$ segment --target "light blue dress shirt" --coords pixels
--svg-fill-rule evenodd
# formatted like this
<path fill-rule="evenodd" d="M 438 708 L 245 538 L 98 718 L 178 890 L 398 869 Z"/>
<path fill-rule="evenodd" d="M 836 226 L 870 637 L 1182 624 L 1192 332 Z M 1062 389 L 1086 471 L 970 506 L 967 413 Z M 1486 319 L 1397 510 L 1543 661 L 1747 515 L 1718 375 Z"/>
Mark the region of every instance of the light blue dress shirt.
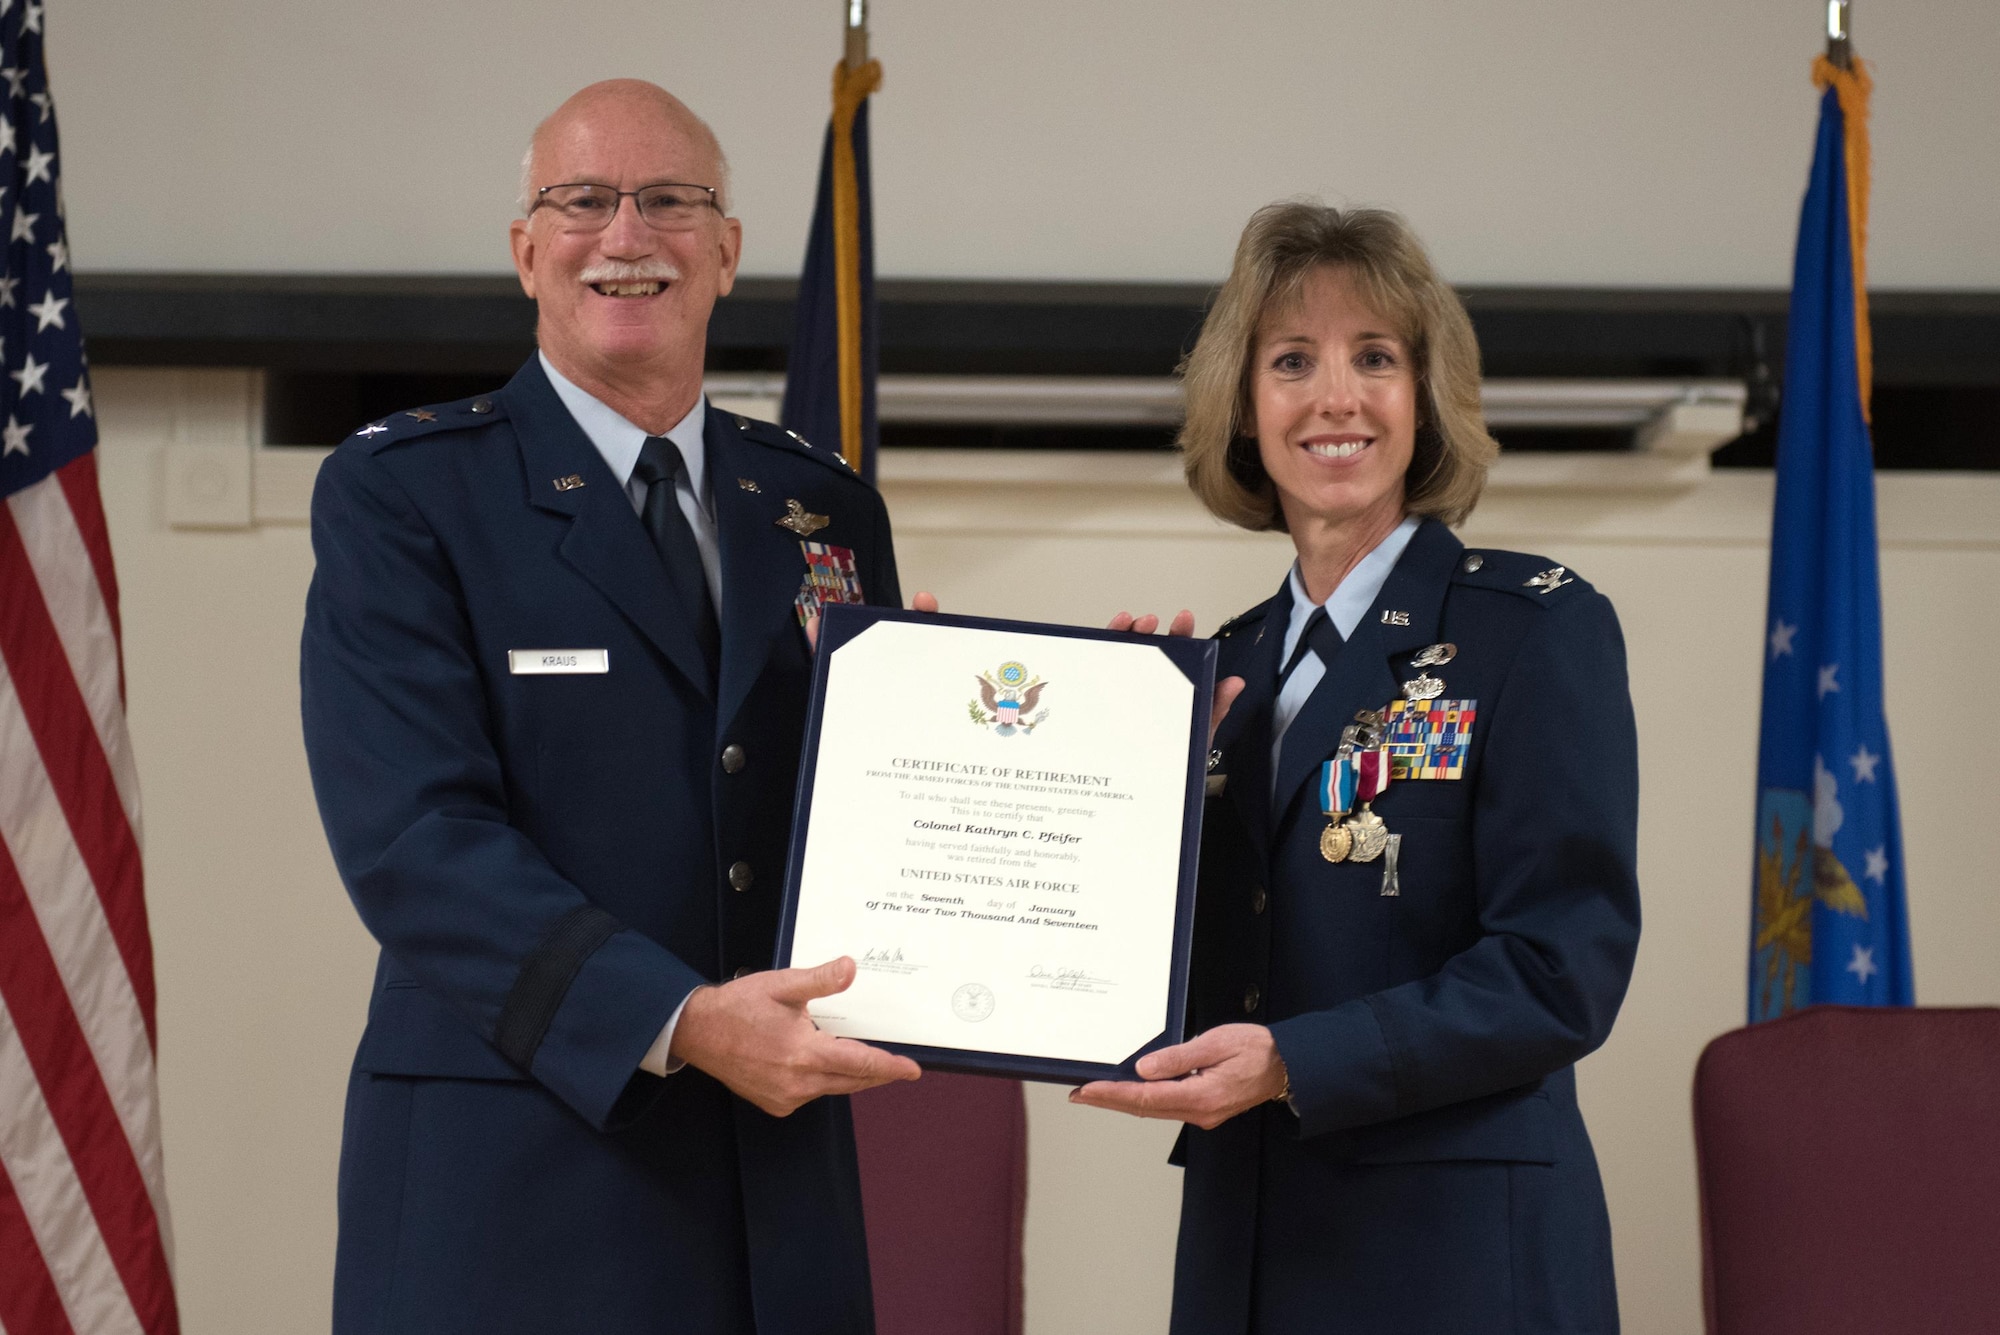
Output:
<path fill-rule="evenodd" d="M 1348 639 L 1379 595 L 1384 583 L 1422 521 L 1419 516 L 1408 516 L 1349 572 L 1325 602 L 1328 618 L 1344 639 Z M 1325 675 L 1328 666 L 1309 648 L 1282 688 L 1274 704 L 1271 751 L 1272 792 L 1274 801 L 1280 753 L 1286 732 Z M 1318 606 L 1307 595 L 1295 560 L 1288 579 L 1293 606 L 1278 663 L 1289 663 L 1312 611 Z"/>
<path fill-rule="evenodd" d="M 632 477 L 647 432 L 565 378 L 542 353 L 538 353 L 543 369 L 560 399 L 626 491 L 636 514 L 643 509 L 647 486 Z M 676 498 L 691 527 L 704 569 L 704 575 L 719 617 L 722 607 L 718 532 L 705 471 L 705 397 L 698 397 L 692 410 L 665 434 L 680 451 L 688 471 L 676 484 Z"/>

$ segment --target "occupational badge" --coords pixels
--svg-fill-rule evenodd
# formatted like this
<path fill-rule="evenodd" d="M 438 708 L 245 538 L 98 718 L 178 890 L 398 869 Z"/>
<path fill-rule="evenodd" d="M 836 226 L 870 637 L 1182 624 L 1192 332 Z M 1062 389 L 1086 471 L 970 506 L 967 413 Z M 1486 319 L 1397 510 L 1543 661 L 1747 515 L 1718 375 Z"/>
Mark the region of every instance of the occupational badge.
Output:
<path fill-rule="evenodd" d="M 1440 697 L 1446 688 L 1443 680 L 1425 671 L 1403 684 L 1406 699 L 1412 701 L 1427 701 Z"/>
<path fill-rule="evenodd" d="M 865 601 L 853 550 L 844 547 L 802 540 L 800 544 L 806 563 L 806 576 L 795 601 L 795 611 L 802 627 L 829 604 L 859 604 Z"/>
<path fill-rule="evenodd" d="M 1410 667 L 1420 669 L 1449 663 L 1456 656 L 1456 645 L 1451 643 L 1441 643 L 1428 646 L 1411 659 Z"/>
<path fill-rule="evenodd" d="M 977 674 L 979 697 L 968 702 L 968 715 L 977 726 L 992 728 L 999 736 L 1010 736 L 1017 732 L 1030 733 L 1049 717 L 1049 710 L 1037 708 L 1047 682 L 1018 662 L 1009 661 L 992 671 Z"/>
<path fill-rule="evenodd" d="M 805 539 L 830 524 L 830 517 L 809 512 L 795 499 L 786 499 L 787 513 L 774 521 L 778 526 L 785 527 Z"/>

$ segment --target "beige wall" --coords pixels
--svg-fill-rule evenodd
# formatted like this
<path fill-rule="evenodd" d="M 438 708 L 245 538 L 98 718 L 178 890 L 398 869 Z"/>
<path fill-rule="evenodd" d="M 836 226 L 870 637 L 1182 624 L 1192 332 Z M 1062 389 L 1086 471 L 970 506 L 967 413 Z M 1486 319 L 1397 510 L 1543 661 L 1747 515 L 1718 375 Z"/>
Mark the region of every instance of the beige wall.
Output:
<path fill-rule="evenodd" d="M 870 8 L 886 83 L 872 110 L 880 271 L 900 276 L 1217 280 L 1251 208 L 1303 192 L 1406 210 L 1452 281 L 1474 283 L 1785 285 L 1816 116 L 1807 65 L 1822 45 L 1822 6 L 1806 0 L 1533 0 L 1412 4 L 1354 0 L 877 0 Z M 576 86 L 617 73 L 664 81 L 711 119 L 734 158 L 750 274 L 796 274 L 811 205 L 842 6 L 833 0 L 600 0 L 560 7 L 534 0 L 200 0 L 64 0 L 47 14 L 75 263 L 84 269 L 506 271 L 504 237 L 521 149 L 533 124 Z M 1857 42 L 1878 73 L 1870 276 L 1878 286 L 2000 287 L 2000 81 L 1990 77 L 2000 12 L 1989 0 L 1877 0 L 1854 6 Z"/>
<path fill-rule="evenodd" d="M 165 507 L 169 442 L 222 441 L 243 420 L 244 377 L 108 370 L 98 374 L 105 494 L 124 593 L 132 729 L 142 777 L 150 903 L 159 960 L 164 1126 L 186 1328 L 207 1335 L 281 1335 L 325 1329 L 333 1230 L 333 1185 L 344 1074 L 363 1016 L 372 951 L 331 872 L 307 789 L 296 718 L 296 639 L 311 562 L 304 528 L 284 521 L 231 532 L 170 528 Z M 1647 924 L 1631 995 L 1611 1043 L 1584 1065 L 1582 1091 L 1610 1193 L 1627 1330 L 1637 1335 L 1681 1335 L 1699 1329 L 1699 1272 L 1687 1088 L 1700 1045 L 1741 1021 L 1770 476 L 1733 472 L 1677 492 L 1494 491 L 1466 531 L 1469 541 L 1538 550 L 1583 572 L 1617 602 L 1630 644 L 1643 760 L 1642 879 Z M 1941 683 L 2000 659 L 2000 475 L 1887 475 L 1880 484 L 1890 714 L 1903 799 L 1919 998 L 1923 1003 L 2000 1003 L 2000 821 L 2000 714 L 1966 704 L 1940 707 Z M 906 588 L 933 588 L 953 610 L 1094 623 L 1117 609 L 1195 607 L 1203 630 L 1275 589 L 1288 557 L 1284 540 L 1223 531 L 1196 511 L 1159 457 L 964 458 L 947 469 L 908 455 L 884 465 Z M 1027 1274 L 1030 1335 L 1163 1331 L 1179 1177 L 1163 1163 L 1172 1130 L 1067 1106 L 1057 1088 L 1030 1087 L 1031 1175 Z M 272 517 L 298 514 L 297 476 L 272 466 L 258 507 Z"/>

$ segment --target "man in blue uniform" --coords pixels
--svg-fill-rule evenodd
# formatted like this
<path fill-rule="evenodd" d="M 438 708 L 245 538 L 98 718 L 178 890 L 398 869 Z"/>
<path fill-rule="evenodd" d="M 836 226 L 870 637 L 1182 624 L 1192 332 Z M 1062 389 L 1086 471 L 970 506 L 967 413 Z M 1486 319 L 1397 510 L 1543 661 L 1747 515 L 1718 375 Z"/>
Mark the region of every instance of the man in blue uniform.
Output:
<path fill-rule="evenodd" d="M 814 1030 L 803 1004 L 848 986 L 853 963 L 770 970 L 811 657 L 803 623 L 827 599 L 898 605 L 899 590 L 884 506 L 834 453 L 704 403 L 700 385 L 709 312 L 732 285 L 740 244 L 720 148 L 706 125 L 660 88 L 616 80 L 580 91 L 536 130 L 511 243 L 522 286 L 537 303 L 539 352 L 496 394 L 394 414 L 355 433 L 323 467 L 312 508 L 317 560 L 302 643 L 303 720 L 312 775 L 337 867 L 382 952 L 345 1113 L 334 1321 L 336 1331 L 865 1332 L 873 1325 L 849 1113 L 842 1094 L 919 1074 L 908 1060 Z"/>

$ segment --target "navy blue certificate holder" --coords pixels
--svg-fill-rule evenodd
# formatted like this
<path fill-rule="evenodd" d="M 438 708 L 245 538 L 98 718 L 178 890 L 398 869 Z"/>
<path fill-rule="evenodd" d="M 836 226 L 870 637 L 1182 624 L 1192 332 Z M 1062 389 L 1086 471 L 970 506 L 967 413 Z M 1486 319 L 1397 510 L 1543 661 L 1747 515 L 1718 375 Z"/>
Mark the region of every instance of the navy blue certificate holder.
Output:
<path fill-rule="evenodd" d="M 1159 635 L 1143 636 L 1092 628 L 907 611 L 858 605 L 829 605 L 822 616 L 792 828 L 775 963 L 780 969 L 790 965 L 831 658 L 836 650 L 878 622 L 888 621 L 1114 642 L 1163 653 L 1195 685 L 1190 713 L 1185 725 L 1189 740 L 1167 1003 L 1157 1034 L 1117 1064 L 1040 1057 L 1001 1051 L 871 1041 L 872 1045 L 908 1056 L 927 1069 L 1072 1084 L 1101 1079 L 1134 1079 L 1137 1059 L 1149 1052 L 1181 1042 L 1185 1028 L 1198 856 L 1204 803 L 1209 724 L 1218 651 L 1211 640 Z"/>

